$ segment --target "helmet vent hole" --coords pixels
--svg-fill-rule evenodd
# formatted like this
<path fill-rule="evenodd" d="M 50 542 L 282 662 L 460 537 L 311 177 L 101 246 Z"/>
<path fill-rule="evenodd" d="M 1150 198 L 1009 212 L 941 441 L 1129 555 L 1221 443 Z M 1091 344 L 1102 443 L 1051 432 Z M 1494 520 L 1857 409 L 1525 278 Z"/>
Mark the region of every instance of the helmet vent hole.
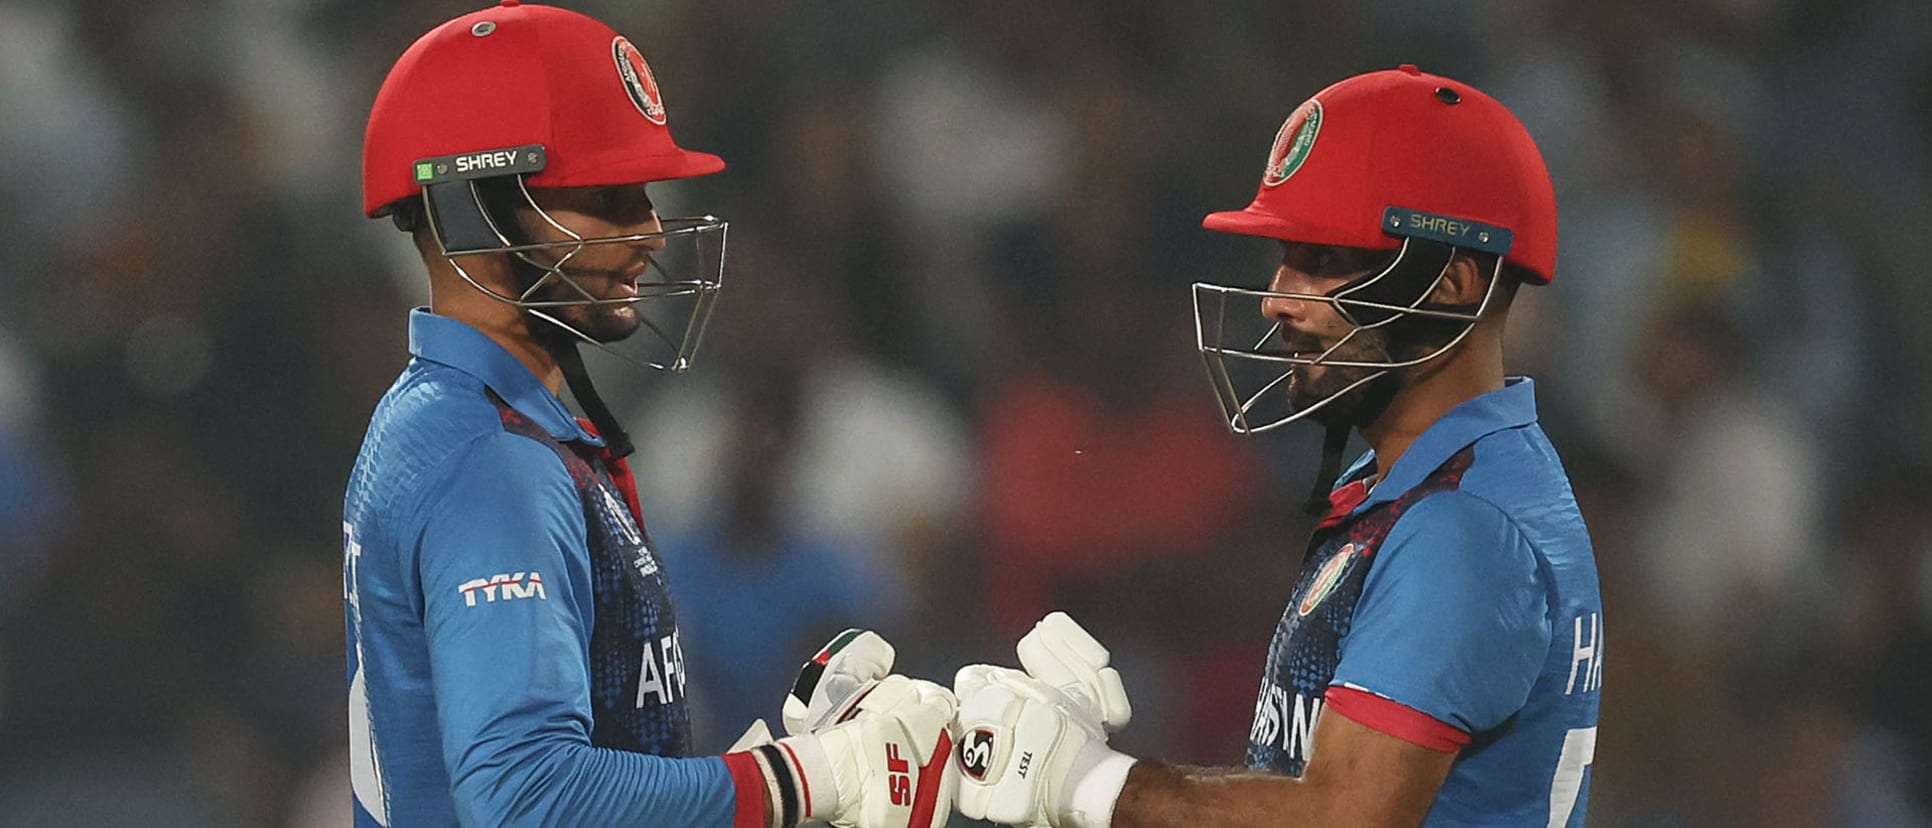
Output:
<path fill-rule="evenodd" d="M 1461 102 L 1461 97 L 1459 93 L 1452 89 L 1447 87 L 1438 87 L 1435 91 L 1435 97 L 1445 104 L 1454 105 Z"/>

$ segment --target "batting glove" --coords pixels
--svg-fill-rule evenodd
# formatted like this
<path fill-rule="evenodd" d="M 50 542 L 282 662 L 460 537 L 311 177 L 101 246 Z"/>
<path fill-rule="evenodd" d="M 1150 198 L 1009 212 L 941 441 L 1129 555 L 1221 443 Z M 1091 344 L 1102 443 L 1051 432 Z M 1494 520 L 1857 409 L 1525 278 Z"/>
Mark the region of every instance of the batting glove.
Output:
<path fill-rule="evenodd" d="M 811 731 L 748 751 L 767 787 L 767 826 L 789 828 L 807 820 L 821 820 L 852 828 L 941 828 L 949 818 L 956 787 L 950 724 L 958 709 L 953 694 L 936 684 L 895 675 L 879 680 L 846 706 L 837 719 Z"/>
<path fill-rule="evenodd" d="M 1057 611 L 1048 615 L 1017 643 L 1017 656 L 1028 675 L 1060 691 L 1093 715 L 1108 733 L 1117 732 L 1131 721 L 1131 708 L 1118 671 L 1109 666 L 1110 652 L 1066 613 Z"/>
<path fill-rule="evenodd" d="M 838 635 L 802 667 L 794 687 L 783 702 L 782 719 L 787 735 L 801 735 L 838 718 L 844 711 L 843 707 L 890 673 L 895 657 L 894 648 L 879 635 L 868 630 L 848 629 Z"/>
<path fill-rule="evenodd" d="M 960 699 L 958 810 L 968 816 L 1016 826 L 1051 826 L 1055 828 L 1109 828 L 1114 807 L 1134 759 L 1109 749 L 1101 718 L 1068 695 L 1020 671 L 988 665 L 968 665 L 955 678 L 955 691 Z"/>
<path fill-rule="evenodd" d="M 764 718 L 755 719 L 747 729 L 731 746 L 726 749 L 726 753 L 736 753 L 746 751 L 759 746 L 773 743 L 773 736 Z"/>

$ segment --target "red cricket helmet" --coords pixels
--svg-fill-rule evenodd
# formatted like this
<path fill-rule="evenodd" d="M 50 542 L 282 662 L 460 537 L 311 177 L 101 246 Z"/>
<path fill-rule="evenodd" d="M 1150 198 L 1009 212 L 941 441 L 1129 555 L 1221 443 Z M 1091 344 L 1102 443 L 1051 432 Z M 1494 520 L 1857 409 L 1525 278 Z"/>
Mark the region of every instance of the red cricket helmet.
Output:
<path fill-rule="evenodd" d="M 630 41 L 599 21 L 574 11 L 504 0 L 500 5 L 455 18 L 424 34 L 401 56 L 381 86 L 366 128 L 363 161 L 364 211 L 371 219 L 396 212 L 399 228 L 428 228 L 455 273 L 472 287 L 546 324 L 532 329 L 556 357 L 570 387 L 616 458 L 631 452 L 628 437 L 596 393 L 577 350 L 584 343 L 653 369 L 679 373 L 691 365 L 722 284 L 727 222 L 714 216 L 658 219 L 658 230 L 618 236 L 594 236 L 571 228 L 542 208 L 531 189 L 631 185 L 712 174 L 725 168 L 719 157 L 678 147 L 669 130 L 663 98 L 650 68 Z M 604 244 L 644 250 L 644 271 L 622 289 L 595 294 L 572 274 L 572 262 L 584 249 Z M 462 261 L 476 254 L 502 255 L 518 281 L 513 290 L 479 280 Z M 516 211 L 526 210 L 565 239 L 538 241 L 517 225 Z M 407 199 L 421 199 L 421 226 L 413 212 L 393 210 Z M 641 333 L 628 351 L 614 346 Z"/>
<path fill-rule="evenodd" d="M 1256 198 L 1243 210 L 1212 213 L 1202 222 L 1207 229 L 1306 243 L 1391 250 L 1409 235 L 1494 253 L 1529 272 L 1540 285 L 1553 279 L 1557 241 L 1557 212 L 1552 184 L 1543 157 L 1521 122 L 1497 100 L 1471 86 L 1408 66 L 1351 77 L 1321 90 L 1292 113 L 1277 134 Z"/>
<path fill-rule="evenodd" d="M 1386 262 L 1326 293 L 1298 293 L 1197 282 L 1194 287 L 1197 345 L 1230 430 L 1259 434 L 1311 416 L 1327 423 L 1322 469 L 1308 507 L 1318 515 L 1325 507 L 1351 427 L 1372 423 L 1395 396 L 1406 370 L 1441 357 L 1467 338 L 1495 300 L 1505 263 L 1515 265 L 1532 283 L 1549 284 L 1554 274 L 1558 221 L 1553 189 L 1543 158 L 1525 128 L 1503 104 L 1468 85 L 1406 66 L 1345 79 L 1322 90 L 1294 110 L 1278 132 L 1253 203 L 1242 210 L 1212 213 L 1202 222 L 1207 229 L 1302 243 L 1395 251 Z M 1270 299 L 1326 303 L 1354 328 L 1334 342 L 1312 349 L 1266 306 Z M 1482 301 L 1473 305 L 1438 305 L 1429 299 L 1463 250 L 1496 256 Z M 1385 344 L 1376 345 L 1363 333 L 1380 330 Z M 1310 378 L 1317 367 L 1327 374 L 1327 386 Z"/>
<path fill-rule="evenodd" d="M 372 218 L 383 216 L 396 201 L 421 194 L 423 183 L 457 172 L 455 165 L 502 164 L 501 171 L 523 173 L 529 187 L 567 187 L 630 184 L 708 175 L 725 169 L 719 156 L 679 148 L 668 129 L 663 99 L 648 65 L 628 40 L 599 21 L 571 10 L 505 0 L 499 5 L 449 20 L 421 37 L 402 55 L 383 82 L 368 123 L 363 154 L 364 213 Z M 491 158 L 487 152 L 523 148 L 520 156 Z"/>

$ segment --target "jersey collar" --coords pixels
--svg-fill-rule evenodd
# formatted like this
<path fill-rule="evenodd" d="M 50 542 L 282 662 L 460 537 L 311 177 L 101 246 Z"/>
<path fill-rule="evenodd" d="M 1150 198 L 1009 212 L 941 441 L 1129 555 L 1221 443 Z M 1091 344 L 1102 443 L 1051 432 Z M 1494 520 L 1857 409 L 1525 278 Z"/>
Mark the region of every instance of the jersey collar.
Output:
<path fill-rule="evenodd" d="M 1424 480 L 1451 457 L 1489 434 L 1535 423 L 1538 417 L 1535 405 L 1533 381 L 1525 376 L 1505 379 L 1504 387 L 1467 400 L 1455 407 L 1426 429 L 1386 473 L 1368 497 L 1351 512 L 1357 514 L 1378 504 L 1393 501 Z M 1363 455 L 1341 479 L 1356 480 L 1375 462 L 1372 450 Z"/>
<path fill-rule="evenodd" d="M 549 435 L 560 441 L 580 441 L 601 447 L 604 441 L 586 430 L 556 395 L 550 392 L 526 366 L 482 332 L 463 322 L 435 314 L 424 308 L 411 310 L 409 321 L 409 352 L 416 358 L 444 365 L 480 380 L 515 410 L 543 428 Z"/>

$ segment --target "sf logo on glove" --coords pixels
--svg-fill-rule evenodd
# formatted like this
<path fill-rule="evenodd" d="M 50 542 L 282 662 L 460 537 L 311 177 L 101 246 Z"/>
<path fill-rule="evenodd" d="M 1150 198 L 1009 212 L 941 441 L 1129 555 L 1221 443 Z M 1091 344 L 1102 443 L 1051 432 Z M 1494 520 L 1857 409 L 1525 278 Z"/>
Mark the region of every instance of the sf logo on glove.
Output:
<path fill-rule="evenodd" d="M 900 756 L 898 743 L 889 743 L 886 748 L 889 793 L 891 804 L 901 806 L 911 805 L 912 800 L 912 787 L 910 773 L 910 763 Z"/>

